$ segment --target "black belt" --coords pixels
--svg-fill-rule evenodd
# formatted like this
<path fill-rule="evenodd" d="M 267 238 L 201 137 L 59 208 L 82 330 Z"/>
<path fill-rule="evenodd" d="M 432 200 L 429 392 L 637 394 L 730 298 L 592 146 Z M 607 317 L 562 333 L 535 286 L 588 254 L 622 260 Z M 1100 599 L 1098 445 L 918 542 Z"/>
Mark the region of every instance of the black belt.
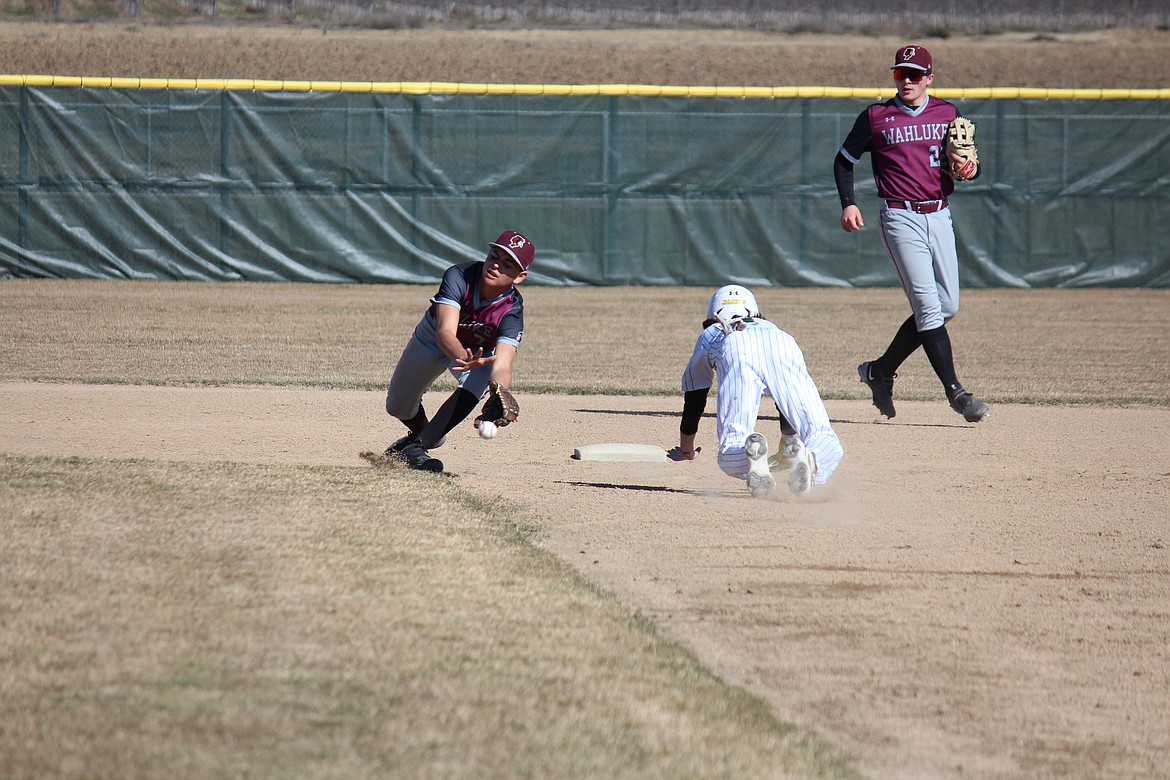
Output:
<path fill-rule="evenodd" d="M 886 199 L 885 202 L 889 208 L 908 210 L 922 214 L 927 214 L 934 213 L 948 207 L 948 203 L 946 199 L 941 200 L 921 201 L 897 200 Z"/>

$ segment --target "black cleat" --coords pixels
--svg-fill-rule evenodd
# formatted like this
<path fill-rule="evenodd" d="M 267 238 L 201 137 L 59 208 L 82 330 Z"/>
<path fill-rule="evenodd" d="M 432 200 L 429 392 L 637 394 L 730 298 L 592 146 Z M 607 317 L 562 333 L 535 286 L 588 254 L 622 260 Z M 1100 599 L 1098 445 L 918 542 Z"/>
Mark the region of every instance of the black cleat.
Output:
<path fill-rule="evenodd" d="M 399 456 L 405 448 L 415 440 L 416 436 L 412 433 L 409 433 L 392 444 L 384 451 L 384 456 L 391 457 Z"/>
<path fill-rule="evenodd" d="M 439 460 L 431 457 L 426 449 L 419 442 L 411 442 L 401 450 L 400 455 L 409 467 L 418 470 L 439 473 L 443 471 L 443 463 Z"/>
<path fill-rule="evenodd" d="M 860 364 L 857 370 L 862 382 L 868 386 L 872 394 L 872 402 L 881 414 L 891 419 L 895 417 L 896 413 L 892 398 L 893 381 L 897 374 L 886 376 L 879 366 L 870 360 Z"/>
<path fill-rule="evenodd" d="M 990 412 L 988 405 L 974 397 L 969 391 L 959 388 L 949 400 L 951 408 L 956 412 L 962 415 L 967 422 L 976 423 L 989 416 Z"/>
<path fill-rule="evenodd" d="M 402 454 L 406 447 L 416 441 L 418 437 L 417 434 L 409 433 L 392 444 L 384 451 L 384 455 L 389 458 L 394 458 L 403 459 Z M 442 447 L 446 440 L 444 435 L 433 447 Z"/>

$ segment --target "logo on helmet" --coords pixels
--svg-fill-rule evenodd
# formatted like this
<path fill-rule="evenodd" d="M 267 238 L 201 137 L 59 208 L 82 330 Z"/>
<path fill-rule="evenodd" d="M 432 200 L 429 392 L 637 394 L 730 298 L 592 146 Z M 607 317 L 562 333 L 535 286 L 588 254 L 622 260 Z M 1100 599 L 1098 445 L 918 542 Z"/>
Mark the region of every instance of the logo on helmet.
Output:
<path fill-rule="evenodd" d="M 731 323 L 737 320 L 741 320 L 760 316 L 759 309 L 753 294 L 747 289 L 739 285 L 726 285 L 715 292 L 710 301 L 707 313 L 707 323 L 720 322 L 725 331 L 731 329 Z"/>

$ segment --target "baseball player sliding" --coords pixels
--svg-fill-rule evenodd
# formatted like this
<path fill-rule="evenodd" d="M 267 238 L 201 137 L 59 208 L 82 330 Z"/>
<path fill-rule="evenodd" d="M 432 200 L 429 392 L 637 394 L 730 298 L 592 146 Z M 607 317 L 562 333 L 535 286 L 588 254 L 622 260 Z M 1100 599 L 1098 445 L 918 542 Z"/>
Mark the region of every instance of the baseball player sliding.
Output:
<path fill-rule="evenodd" d="M 927 94 L 934 77 L 932 56 L 923 46 L 909 45 L 898 49 L 892 71 L 898 95 L 883 103 L 872 104 L 861 112 L 834 160 L 834 176 L 842 208 L 841 225 L 846 232 L 859 231 L 864 225 L 854 192 L 854 167 L 866 151 L 870 153 L 880 202 L 879 223 L 882 236 L 912 310 L 881 357 L 859 364 L 860 380 L 870 388 L 874 405 L 887 418 L 895 417 L 892 390 L 898 368 L 921 345 L 953 409 L 969 422 L 978 422 L 990 413 L 988 406 L 962 387 L 957 377 L 947 325 L 959 309 L 959 278 L 955 237 L 947 198 L 954 190 L 954 181 L 976 179 L 980 171 L 973 143 L 974 125 L 960 118 L 955 105 Z M 948 144 L 957 135 L 964 136 L 962 145 Z"/>
<path fill-rule="evenodd" d="M 786 480 L 791 491 L 800 497 L 809 493 L 813 485 L 825 483 L 843 458 L 843 449 L 816 386 L 808 372 L 801 350 L 792 336 L 761 317 L 754 295 L 747 288 L 732 284 L 718 289 L 710 300 L 703 328 L 681 379 L 684 398 L 679 445 L 667 453 L 673 461 L 693 461 L 702 449 L 695 446 L 697 431 L 714 379 L 718 378 L 717 412 L 718 464 L 727 475 L 745 480 L 752 495 L 758 498 L 772 492 L 776 483 L 769 466 L 767 437 L 755 431 L 761 399 L 765 394 L 772 398 L 781 417 L 781 452 L 792 465 Z"/>

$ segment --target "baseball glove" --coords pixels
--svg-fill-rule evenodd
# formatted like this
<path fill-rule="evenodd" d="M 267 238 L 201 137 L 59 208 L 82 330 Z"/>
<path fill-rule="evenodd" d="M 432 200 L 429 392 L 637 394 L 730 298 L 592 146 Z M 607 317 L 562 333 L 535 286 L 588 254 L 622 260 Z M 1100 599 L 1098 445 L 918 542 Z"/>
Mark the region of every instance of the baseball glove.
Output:
<path fill-rule="evenodd" d="M 975 129 L 974 123 L 967 119 L 960 116 L 951 121 L 947 129 L 946 142 L 946 148 L 948 171 L 952 178 L 959 181 L 965 181 L 974 177 L 978 170 L 978 156 L 974 141 Z M 955 160 L 951 154 L 958 154 L 961 159 Z"/>
<path fill-rule="evenodd" d="M 498 427 L 504 427 L 517 420 L 520 411 L 518 402 L 508 389 L 504 388 L 495 381 L 490 381 L 488 395 L 483 405 L 480 414 L 476 419 L 490 421 Z"/>

